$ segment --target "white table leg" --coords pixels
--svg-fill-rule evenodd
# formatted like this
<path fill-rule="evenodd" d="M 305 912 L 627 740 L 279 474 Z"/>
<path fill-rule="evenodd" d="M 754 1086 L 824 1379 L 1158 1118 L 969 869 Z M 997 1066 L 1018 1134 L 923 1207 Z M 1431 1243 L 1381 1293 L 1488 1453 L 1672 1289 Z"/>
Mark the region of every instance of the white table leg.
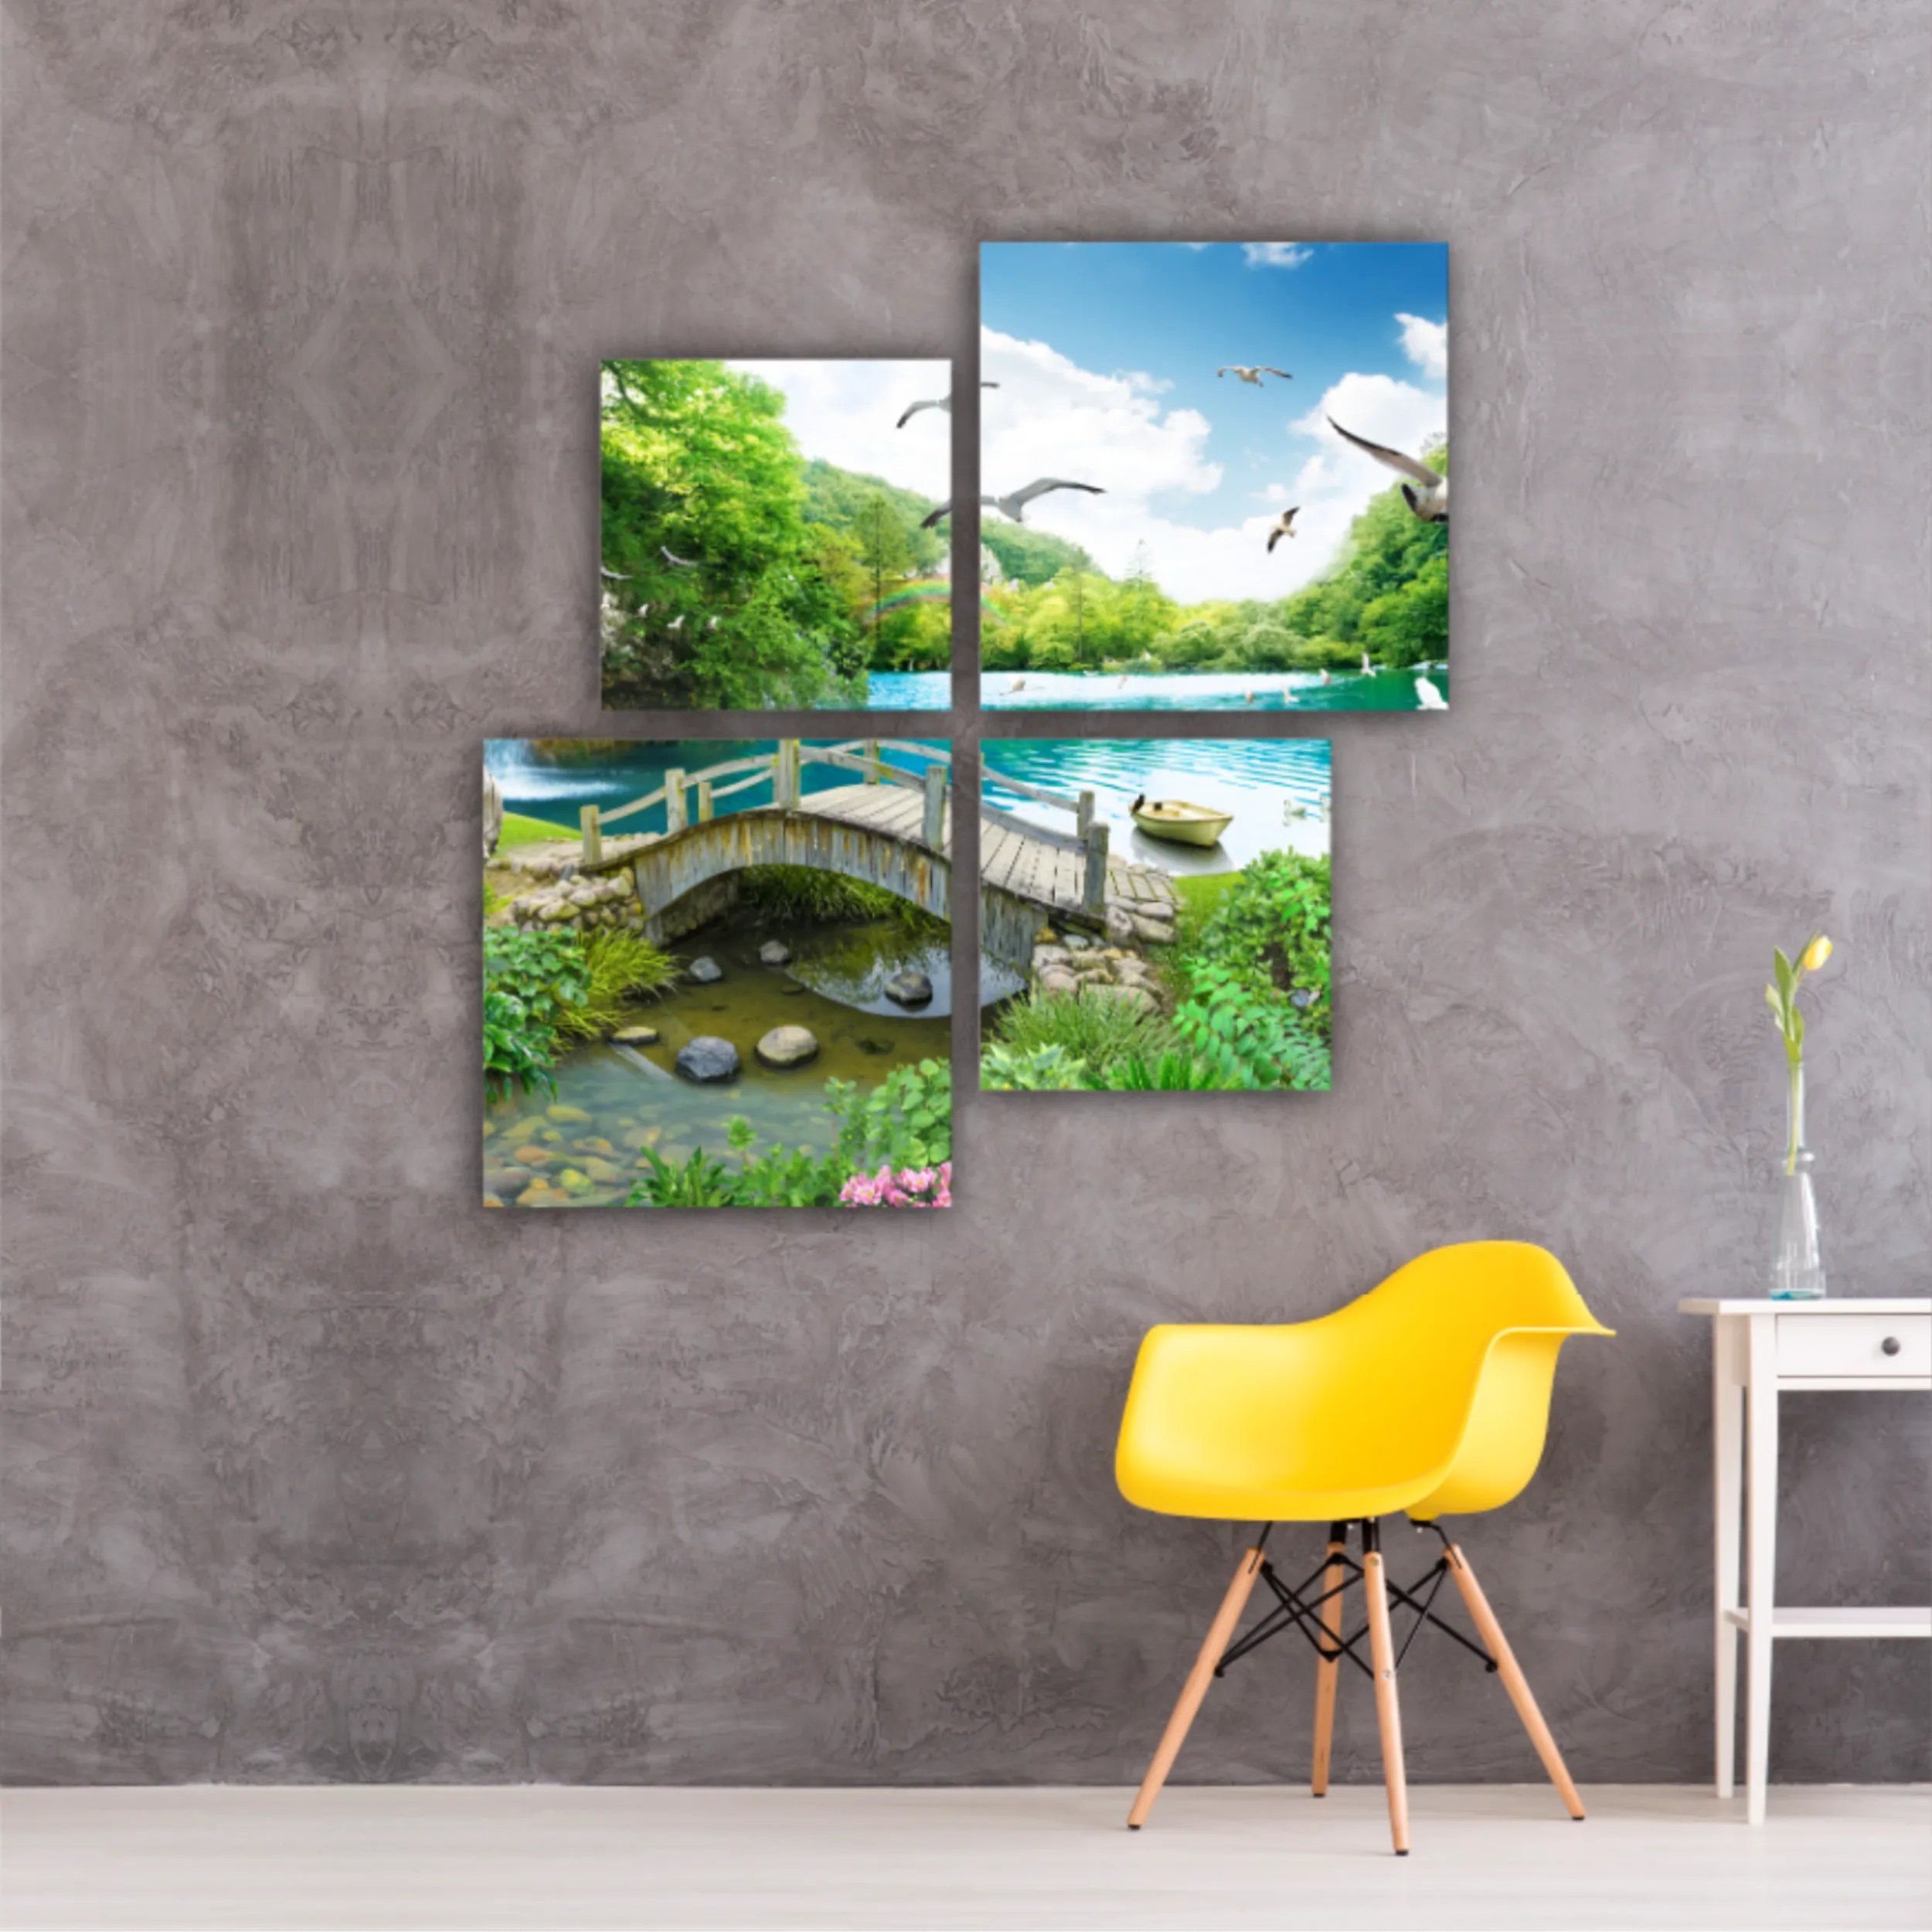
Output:
<path fill-rule="evenodd" d="M 1747 1729 L 1747 1818 L 1751 1825 L 1760 1825 L 1765 1821 L 1770 1705 L 1777 1475 L 1777 1399 L 1774 1320 L 1767 1315 L 1749 1319 L 1747 1436 L 1748 1485 L 1748 1702 Z"/>
<path fill-rule="evenodd" d="M 1733 1795 L 1739 1630 L 1727 1613 L 1740 1607 L 1740 1541 L 1743 1510 L 1743 1395 L 1738 1321 L 1720 1317 L 1714 1325 L 1713 1373 L 1714 1509 L 1716 1552 L 1715 1624 L 1716 1676 L 1716 1787 L 1718 1798 L 1728 1800 Z"/>

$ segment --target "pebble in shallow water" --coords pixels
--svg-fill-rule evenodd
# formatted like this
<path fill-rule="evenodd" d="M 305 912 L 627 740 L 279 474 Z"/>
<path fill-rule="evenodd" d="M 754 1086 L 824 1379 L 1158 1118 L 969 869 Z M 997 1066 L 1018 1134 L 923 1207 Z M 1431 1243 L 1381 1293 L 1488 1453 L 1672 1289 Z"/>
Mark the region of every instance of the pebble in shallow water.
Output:
<path fill-rule="evenodd" d="M 759 1061 L 769 1066 L 782 1069 L 799 1065 L 815 1057 L 819 1050 L 819 1041 L 808 1029 L 801 1026 L 784 1026 L 771 1029 L 757 1041 L 755 1051 Z"/>
<path fill-rule="evenodd" d="M 723 978 L 723 971 L 709 956 L 702 956 L 692 961 L 685 969 L 688 979 L 699 984 L 713 984 Z"/>
<path fill-rule="evenodd" d="M 696 1036 L 679 1051 L 675 1061 L 676 1070 L 686 1078 L 699 1083 L 721 1083 L 736 1079 L 742 1068 L 738 1051 L 732 1043 L 716 1036 Z"/>

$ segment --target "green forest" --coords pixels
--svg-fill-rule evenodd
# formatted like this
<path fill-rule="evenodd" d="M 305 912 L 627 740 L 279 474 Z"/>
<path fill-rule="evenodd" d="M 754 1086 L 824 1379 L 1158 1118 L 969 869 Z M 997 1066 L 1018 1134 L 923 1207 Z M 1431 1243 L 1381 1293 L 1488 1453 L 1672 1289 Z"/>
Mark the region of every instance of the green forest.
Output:
<path fill-rule="evenodd" d="M 770 384 L 713 361 L 618 361 L 604 363 L 601 403 L 602 640 L 604 702 L 628 707 L 781 708 L 864 702 L 869 671 L 944 669 L 951 659 L 949 606 L 943 588 L 917 588 L 944 563 L 947 535 L 920 527 L 931 505 L 913 492 L 803 456 L 783 420 L 784 397 Z"/>
<path fill-rule="evenodd" d="M 991 593 L 982 621 L 982 665 L 986 670 L 1271 672 L 1358 668 L 1365 654 L 1376 667 L 1398 669 L 1447 658 L 1447 526 L 1418 520 L 1396 486 L 1378 495 L 1355 521 L 1341 562 L 1328 577 L 1278 600 L 1208 601 L 1183 607 L 1158 590 L 1141 560 L 1122 581 L 1098 571 L 1083 549 L 1043 533 L 985 519 L 981 537 L 999 562 L 1009 587 Z M 1447 444 L 1437 444 L 1424 459 L 1446 474 Z"/>

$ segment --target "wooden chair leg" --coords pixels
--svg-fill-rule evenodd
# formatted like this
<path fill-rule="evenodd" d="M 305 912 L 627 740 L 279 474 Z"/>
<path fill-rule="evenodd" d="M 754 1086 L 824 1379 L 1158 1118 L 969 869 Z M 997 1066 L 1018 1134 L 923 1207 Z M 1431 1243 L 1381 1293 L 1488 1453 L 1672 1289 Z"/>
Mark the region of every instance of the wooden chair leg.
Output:
<path fill-rule="evenodd" d="M 1580 1821 L 1586 1816 L 1583 1803 L 1520 1667 L 1488 1600 L 1460 1548 L 1451 1543 L 1446 1546 L 1452 1574 L 1484 1643 L 1495 1661 L 1502 1682 L 1546 1772 L 1572 1818 Z"/>
<path fill-rule="evenodd" d="M 1318 1658 L 1311 1782 L 1311 1794 L 1317 1798 L 1325 1797 L 1328 1785 L 1333 1721 L 1338 1682 L 1339 1656 Z M 1345 1552 L 1345 1524 L 1333 1526 L 1327 1550 L 1331 1560 L 1323 1573 L 1322 1591 L 1328 1599 L 1321 1607 L 1318 1617 L 1332 1648 L 1338 1648 L 1342 1627 L 1342 1599 L 1338 1589 L 1345 1575 L 1338 1558 Z"/>
<path fill-rule="evenodd" d="M 1393 1848 L 1397 1856 L 1407 1855 L 1409 1849 L 1408 1807 L 1393 1648 L 1383 1563 L 1374 1525 L 1365 1525 L 1363 1564 L 1377 1709 Z"/>
<path fill-rule="evenodd" d="M 1246 1550 L 1189 1673 L 1128 1816 L 1128 1828 L 1138 1830 L 1145 1821 L 1165 1781 L 1206 1693 L 1215 1670 L 1228 1645 L 1262 1565 L 1264 1553 L 1259 1544 Z"/>

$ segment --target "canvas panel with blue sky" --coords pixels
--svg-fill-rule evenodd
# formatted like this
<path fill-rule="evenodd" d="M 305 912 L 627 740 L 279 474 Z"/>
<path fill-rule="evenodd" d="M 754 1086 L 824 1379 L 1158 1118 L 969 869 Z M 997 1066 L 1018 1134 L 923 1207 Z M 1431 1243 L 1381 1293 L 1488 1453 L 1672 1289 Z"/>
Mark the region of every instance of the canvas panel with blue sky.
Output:
<path fill-rule="evenodd" d="M 950 532 L 934 512 L 951 490 L 951 376 L 946 361 L 889 359 L 718 360 L 645 359 L 604 362 L 600 372 L 602 517 L 600 628 L 603 704 L 615 709 L 942 709 L 951 702 Z"/>
<path fill-rule="evenodd" d="M 1448 702 L 1447 247 L 1437 243 L 985 243 L 981 260 L 982 698 L 992 708 L 1443 709 Z"/>
<path fill-rule="evenodd" d="M 988 739 L 981 746 L 981 942 L 984 951 L 981 1087 L 1003 1091 L 1325 1091 L 1331 1086 L 1331 743 L 1321 739 Z"/>

